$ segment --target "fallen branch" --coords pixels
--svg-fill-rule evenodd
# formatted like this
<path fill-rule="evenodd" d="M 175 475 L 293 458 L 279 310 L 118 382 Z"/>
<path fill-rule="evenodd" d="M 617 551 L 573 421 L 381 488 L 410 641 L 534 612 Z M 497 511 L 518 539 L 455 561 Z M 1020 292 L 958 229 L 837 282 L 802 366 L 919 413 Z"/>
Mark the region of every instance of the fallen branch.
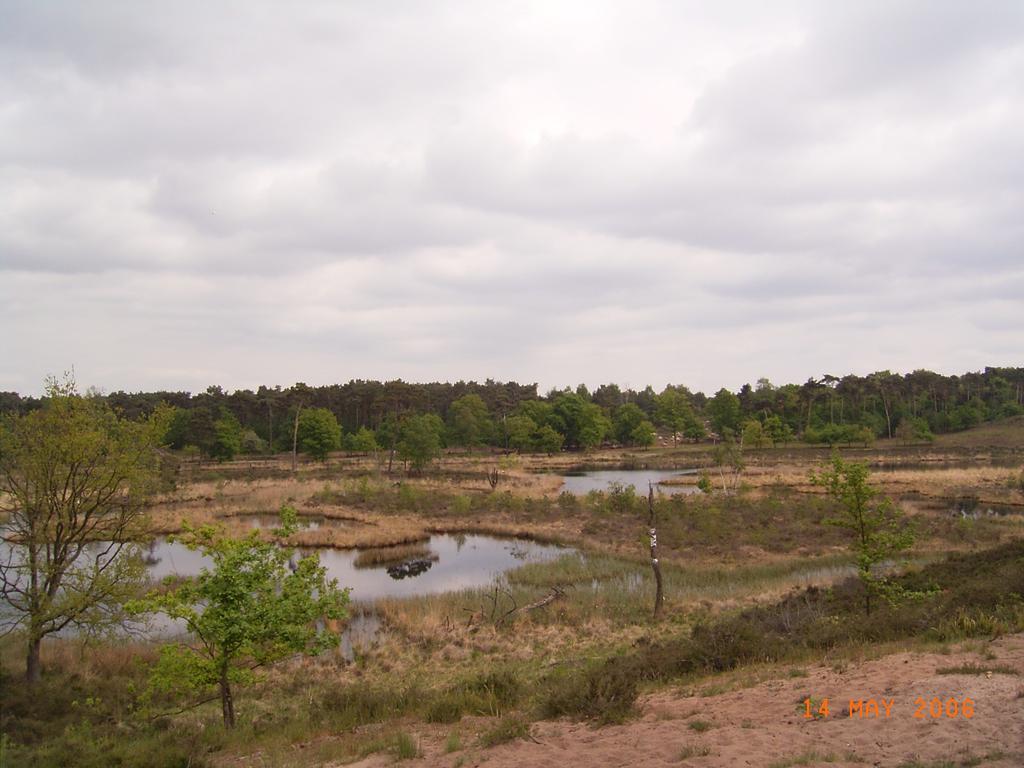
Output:
<path fill-rule="evenodd" d="M 545 607 L 564 595 L 564 590 L 557 586 L 554 586 L 549 594 L 542 598 L 532 603 L 520 607 L 516 607 L 508 611 L 496 622 L 496 626 L 501 624 L 517 613 L 531 611 Z"/>

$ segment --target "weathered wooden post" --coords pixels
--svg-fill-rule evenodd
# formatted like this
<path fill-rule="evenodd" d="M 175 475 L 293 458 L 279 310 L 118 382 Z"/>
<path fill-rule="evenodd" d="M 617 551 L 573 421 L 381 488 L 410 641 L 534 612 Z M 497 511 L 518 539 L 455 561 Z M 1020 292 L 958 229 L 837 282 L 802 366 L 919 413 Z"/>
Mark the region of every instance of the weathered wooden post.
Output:
<path fill-rule="evenodd" d="M 653 484 L 649 482 L 648 506 L 649 510 L 649 528 L 651 559 L 651 563 L 656 583 L 656 592 L 653 616 L 656 620 L 659 616 L 664 599 L 663 590 L 663 582 L 657 552 L 657 534 Z"/>

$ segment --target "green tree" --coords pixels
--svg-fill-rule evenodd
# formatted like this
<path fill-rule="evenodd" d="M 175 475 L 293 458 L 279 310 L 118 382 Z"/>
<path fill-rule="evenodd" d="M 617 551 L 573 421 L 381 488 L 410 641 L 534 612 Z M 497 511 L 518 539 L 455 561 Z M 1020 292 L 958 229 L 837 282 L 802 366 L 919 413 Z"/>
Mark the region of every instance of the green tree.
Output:
<path fill-rule="evenodd" d="M 735 490 L 746 466 L 744 457 L 742 444 L 735 441 L 731 436 L 727 436 L 724 440 L 717 444 L 712 451 L 712 458 L 714 463 L 719 469 L 723 492 L 728 493 Z"/>
<path fill-rule="evenodd" d="M 539 451 L 550 455 L 559 452 L 562 448 L 564 441 L 564 436 L 550 426 L 545 424 L 538 428 L 533 438 L 533 446 Z"/>
<path fill-rule="evenodd" d="M 449 432 L 452 444 L 461 446 L 470 449 L 491 439 L 493 431 L 493 424 L 486 405 L 482 398 L 476 394 L 469 394 L 455 400 L 451 405 L 448 412 Z"/>
<path fill-rule="evenodd" d="M 927 421 L 923 418 L 910 416 L 904 416 L 901 420 L 895 431 L 895 436 L 900 439 L 905 444 L 916 441 L 921 441 L 930 442 L 934 440 L 934 435 L 931 431 Z"/>
<path fill-rule="evenodd" d="M 790 442 L 795 438 L 791 427 L 778 416 L 774 414 L 766 418 L 763 426 L 765 432 L 774 445 L 780 443 L 784 445 Z"/>
<path fill-rule="evenodd" d="M 858 575 L 864 587 L 865 613 L 870 615 L 873 595 L 891 594 L 887 580 L 874 574 L 874 567 L 912 546 L 914 535 L 904 516 L 887 497 L 880 497 L 879 491 L 869 484 L 869 471 L 866 462 L 845 462 L 836 451 L 818 472 L 811 472 L 811 482 L 825 489 L 826 493 L 839 505 L 840 515 L 824 520 L 828 524 L 846 529 L 852 533 L 851 547 L 856 554 Z"/>
<path fill-rule="evenodd" d="M 310 408 L 301 410 L 298 422 L 298 441 L 302 451 L 320 461 L 325 461 L 331 451 L 341 448 L 341 429 L 333 412 L 325 408 Z"/>
<path fill-rule="evenodd" d="M 529 451 L 532 447 L 537 425 L 530 417 L 522 415 L 518 416 L 511 416 L 504 420 L 503 427 L 506 447 L 519 451 Z"/>
<path fill-rule="evenodd" d="M 9 555 L 0 562 L 0 594 L 12 610 L 0 619 L 0 634 L 24 626 L 27 640 L 26 679 L 33 685 L 41 678 L 40 649 L 42 638 L 73 625 L 89 635 L 116 625 L 127 618 L 121 609 L 126 598 L 135 596 L 144 572 L 137 543 L 149 533 L 143 503 L 158 483 L 158 441 L 166 434 L 172 413 L 159 407 L 148 421 L 132 422 L 118 417 L 101 399 L 80 397 L 68 377 L 64 382 L 48 381 L 44 406 L 23 416 L 7 415 L 0 423 L 0 511 L 6 514 Z"/>
<path fill-rule="evenodd" d="M 653 424 L 649 421 L 645 419 L 640 422 L 631 432 L 629 438 L 629 443 L 636 446 L 647 447 L 653 445 L 656 439 L 656 432 Z"/>
<path fill-rule="evenodd" d="M 440 418 L 433 414 L 420 414 L 409 417 L 402 423 L 400 440 L 398 444 L 398 454 L 403 460 L 408 461 L 412 471 L 420 472 L 431 462 L 441 454 L 444 425 Z"/>
<path fill-rule="evenodd" d="M 570 448 L 589 449 L 598 446 L 611 429 L 611 425 L 599 406 L 586 401 L 579 393 L 563 392 L 556 396 L 553 406 L 553 414 L 548 423 L 563 434 L 565 445 Z"/>
<path fill-rule="evenodd" d="M 528 400 L 521 402 L 517 410 L 517 415 L 527 416 L 539 427 L 546 424 L 561 432 L 564 430 L 564 423 L 562 423 L 556 418 L 553 405 L 550 403 L 538 400 Z"/>
<path fill-rule="evenodd" d="M 209 454 L 218 461 L 228 461 L 241 452 L 243 431 L 239 420 L 228 409 L 222 409 L 220 417 L 214 423 L 214 435 Z"/>
<path fill-rule="evenodd" d="M 672 431 L 673 442 L 675 446 L 679 434 L 683 432 L 695 419 L 689 399 L 686 394 L 674 387 L 666 387 L 664 391 L 656 397 L 655 419 L 657 423 L 666 427 Z"/>
<path fill-rule="evenodd" d="M 248 429 L 243 431 L 240 441 L 242 452 L 248 454 L 256 454 L 266 452 L 268 445 L 253 429 Z"/>
<path fill-rule="evenodd" d="M 577 440 L 579 448 L 586 450 L 599 446 L 611 429 L 611 423 L 598 406 L 588 402 L 582 410 L 578 424 L 578 435 Z"/>
<path fill-rule="evenodd" d="M 720 435 L 724 436 L 727 430 L 738 431 L 741 414 L 741 405 L 738 397 L 723 387 L 715 395 L 706 405 L 706 410 L 714 430 Z"/>
<path fill-rule="evenodd" d="M 615 439 L 620 443 L 624 445 L 632 444 L 632 433 L 647 419 L 645 414 L 635 403 L 626 403 L 616 410 L 613 422 L 613 428 Z"/>
<path fill-rule="evenodd" d="M 258 530 L 241 539 L 227 538 L 219 528 L 208 526 L 187 529 L 181 540 L 191 549 L 200 552 L 212 565 L 203 568 L 198 576 L 172 588 L 158 590 L 131 606 L 136 613 L 158 612 L 183 622 L 191 634 L 190 641 L 164 645 L 151 680 L 158 690 L 180 693 L 196 693 L 215 688 L 219 693 L 225 727 L 233 728 L 236 721 L 232 685 L 253 681 L 257 669 L 296 653 L 315 654 L 337 644 L 339 638 L 320 621 L 344 618 L 349 590 L 339 590 L 336 580 L 328 580 L 316 554 L 293 561 L 293 551 L 261 538 Z M 274 532 L 285 537 L 296 529 L 294 510 L 283 508 L 283 526 Z"/>
<path fill-rule="evenodd" d="M 366 427 L 362 427 L 351 437 L 350 444 L 351 450 L 362 453 L 369 453 L 376 452 L 379 448 L 374 432 Z"/>
<path fill-rule="evenodd" d="M 744 423 L 742 434 L 742 444 L 746 447 L 759 448 L 772 447 L 772 439 L 766 431 L 760 421 L 752 419 Z"/>
<path fill-rule="evenodd" d="M 707 431 L 704 424 L 695 414 L 691 414 L 687 419 L 683 429 L 683 435 L 688 439 L 696 441 L 703 439 L 707 436 Z"/>

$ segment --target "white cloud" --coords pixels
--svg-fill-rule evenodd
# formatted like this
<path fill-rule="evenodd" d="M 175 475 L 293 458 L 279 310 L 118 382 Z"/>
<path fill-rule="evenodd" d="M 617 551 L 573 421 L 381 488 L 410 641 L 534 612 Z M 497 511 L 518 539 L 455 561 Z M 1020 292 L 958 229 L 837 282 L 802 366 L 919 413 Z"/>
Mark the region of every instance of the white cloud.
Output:
<path fill-rule="evenodd" d="M 635 386 L 676 382 L 711 390 L 758 378 L 800 381 L 819 373 L 931 367 L 950 373 L 991 364 L 1018 364 L 1024 325 L 1020 255 L 1024 241 L 1024 12 L 1016 2 L 804 3 L 546 2 L 182 3 L 164 8 L 124 3 L 40 3 L 0 0 L 0 353 L 0 387 L 37 392 L 44 375 L 76 364 L 81 381 L 107 388 L 192 388 L 397 377 L 411 380 L 513 378 L 549 386 L 615 380 Z"/>

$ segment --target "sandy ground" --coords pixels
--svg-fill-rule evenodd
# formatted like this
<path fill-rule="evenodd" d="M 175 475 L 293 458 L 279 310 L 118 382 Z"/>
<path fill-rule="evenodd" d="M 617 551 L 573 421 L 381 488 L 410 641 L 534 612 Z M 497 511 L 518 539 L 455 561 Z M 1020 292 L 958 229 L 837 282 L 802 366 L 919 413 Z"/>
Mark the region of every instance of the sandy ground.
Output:
<path fill-rule="evenodd" d="M 644 699 L 641 718 L 623 725 L 599 728 L 563 721 L 534 724 L 530 740 L 520 740 L 484 750 L 471 748 L 445 755 L 442 741 L 424 734 L 421 741 L 425 759 L 414 761 L 422 766 L 487 766 L 491 768 L 534 766 L 700 766 L 704 767 L 789 765 L 830 766 L 880 766 L 965 764 L 1006 767 L 1024 765 L 1024 676 L 996 672 L 989 674 L 937 674 L 936 669 L 964 664 L 1011 667 L 1024 675 L 1024 635 L 1020 634 L 994 641 L 988 648 L 997 658 L 985 660 L 975 652 L 956 651 L 950 654 L 901 653 L 845 667 L 809 667 L 805 677 L 765 682 L 751 688 L 705 697 L 663 692 Z M 930 716 L 927 705 L 934 698 L 941 700 L 971 698 L 975 704 L 973 718 Z M 831 716 L 826 719 L 805 719 L 802 701 L 808 694 L 819 700 L 828 696 Z M 878 701 L 879 716 L 862 717 L 845 712 L 851 699 Z M 376 755 L 356 764 L 364 767 L 389 765 L 394 758 Z M 701 733 L 689 726 L 698 720 L 712 725 Z M 925 708 L 917 707 L 918 697 L 926 701 Z M 886 718 L 883 698 L 891 707 Z"/>

